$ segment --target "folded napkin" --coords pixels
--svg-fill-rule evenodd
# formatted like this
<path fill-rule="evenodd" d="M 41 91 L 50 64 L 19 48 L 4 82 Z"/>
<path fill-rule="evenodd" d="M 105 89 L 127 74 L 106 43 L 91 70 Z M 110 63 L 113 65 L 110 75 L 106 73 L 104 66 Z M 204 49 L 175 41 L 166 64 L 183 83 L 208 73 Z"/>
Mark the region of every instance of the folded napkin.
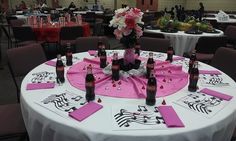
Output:
<path fill-rule="evenodd" d="M 84 58 L 83 61 L 89 63 L 93 64 L 100 65 L 100 60 L 94 59 L 92 59 Z"/>
<path fill-rule="evenodd" d="M 45 64 L 52 66 L 56 67 L 54 66 L 56 66 L 56 62 L 54 61 L 47 61 Z"/>
<path fill-rule="evenodd" d="M 173 61 L 184 60 L 185 58 L 181 56 L 176 56 L 178 57 L 173 57 Z"/>
<path fill-rule="evenodd" d="M 31 83 L 27 84 L 26 89 L 27 90 L 32 90 L 43 89 L 47 89 L 54 88 L 55 87 L 55 83 L 49 82 L 51 83 Z"/>
<path fill-rule="evenodd" d="M 81 121 L 88 117 L 102 108 L 103 106 L 94 102 L 89 102 L 89 103 L 83 106 L 76 110 L 73 110 L 75 111 L 69 113 L 69 117 L 70 116 L 75 119 L 79 121 Z"/>
<path fill-rule="evenodd" d="M 97 54 L 96 50 L 90 50 L 88 51 L 89 55 L 94 56 Z"/>
<path fill-rule="evenodd" d="M 171 107 L 173 106 L 159 106 L 158 109 L 159 110 L 161 115 L 162 115 L 165 122 L 168 127 L 184 127 L 184 125 L 173 108 Z"/>
<path fill-rule="evenodd" d="M 217 75 L 221 75 L 221 72 L 217 70 L 199 70 L 199 74 L 210 74 Z"/>
<path fill-rule="evenodd" d="M 199 92 L 205 93 L 205 94 L 213 96 L 224 100 L 229 101 L 233 98 L 233 96 L 227 95 L 223 93 L 212 90 L 205 88 L 203 89 Z"/>

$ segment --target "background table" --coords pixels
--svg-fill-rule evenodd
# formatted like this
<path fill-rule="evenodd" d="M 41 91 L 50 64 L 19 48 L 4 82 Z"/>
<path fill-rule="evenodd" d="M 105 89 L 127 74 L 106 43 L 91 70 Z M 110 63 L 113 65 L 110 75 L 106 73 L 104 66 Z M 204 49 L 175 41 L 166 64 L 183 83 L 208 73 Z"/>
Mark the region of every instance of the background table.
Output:
<path fill-rule="evenodd" d="M 172 102 L 189 93 L 187 89 L 187 86 L 175 93 L 165 98 L 167 105 L 172 105 L 178 115 L 185 125 L 185 128 L 169 128 L 166 130 L 137 130 L 117 131 L 111 130 L 111 107 L 115 105 L 136 105 L 145 104 L 145 99 L 137 99 L 115 98 L 97 95 L 96 96 L 96 100 L 101 97 L 103 107 L 102 109 L 81 122 L 75 120 L 69 117 L 65 118 L 37 104 L 36 102 L 40 102 L 39 99 L 44 95 L 61 93 L 67 90 L 74 93 L 79 96 L 84 96 L 85 92 L 77 89 L 71 86 L 67 79 L 62 86 L 57 85 L 54 89 L 30 90 L 26 90 L 26 85 L 32 77 L 33 73 L 44 71 L 55 72 L 55 67 L 42 64 L 31 71 L 24 79 L 21 86 L 21 104 L 23 116 L 30 139 L 34 141 L 63 141 L 67 140 L 74 141 L 119 141 L 151 141 L 155 140 L 162 141 L 203 141 L 230 141 L 230 139 L 236 124 L 235 108 L 236 102 L 236 98 L 231 99 L 227 106 L 214 116 L 209 119 L 186 109 L 178 105 L 172 103 Z M 236 83 L 230 78 L 224 74 L 222 76 L 231 86 L 219 87 L 212 87 L 212 89 L 220 91 L 235 96 Z M 84 57 L 89 58 L 94 58 L 86 52 L 74 55 L 81 61 Z M 200 63 L 200 69 L 206 69 L 215 70 L 213 67 Z M 167 54 L 157 53 L 158 59 L 165 60 Z M 162 98 L 158 98 L 156 104 L 161 106 Z M 145 57 L 148 52 L 142 52 L 141 56 Z M 189 61 L 186 59 L 181 63 L 185 64 Z M 182 70 L 187 71 L 187 67 L 184 66 Z M 112 51 L 107 51 L 110 56 L 112 55 Z M 119 55 L 123 55 L 123 51 L 119 51 Z M 70 69 L 66 66 L 66 70 Z M 203 88 L 199 84 L 200 89 Z"/>
<path fill-rule="evenodd" d="M 60 30 L 62 26 L 60 26 L 56 23 L 57 24 L 51 24 L 43 25 L 43 27 L 36 26 L 32 26 L 33 29 L 36 35 L 37 39 L 37 40 L 42 41 L 54 42 L 58 42 L 59 40 Z M 83 30 L 83 36 L 85 37 L 90 36 L 90 28 L 89 24 L 84 22 L 84 23 L 81 24 L 83 25 L 79 25 L 75 23 L 71 22 L 72 23 L 68 23 L 64 26 L 82 26 Z"/>
<path fill-rule="evenodd" d="M 219 33 L 215 34 L 209 33 L 205 33 L 197 35 L 195 34 L 187 34 L 183 32 L 185 31 L 179 31 L 176 33 L 172 33 L 162 32 L 159 30 L 147 30 L 146 28 L 145 32 L 160 33 L 164 34 L 165 38 L 170 39 L 171 43 L 172 44 L 175 51 L 176 56 L 177 55 L 184 56 L 182 55 L 186 52 L 190 52 L 195 48 L 196 44 L 197 43 L 199 38 L 205 36 L 221 36 L 225 33 L 222 32 L 223 31 L 217 30 L 221 32 Z"/>

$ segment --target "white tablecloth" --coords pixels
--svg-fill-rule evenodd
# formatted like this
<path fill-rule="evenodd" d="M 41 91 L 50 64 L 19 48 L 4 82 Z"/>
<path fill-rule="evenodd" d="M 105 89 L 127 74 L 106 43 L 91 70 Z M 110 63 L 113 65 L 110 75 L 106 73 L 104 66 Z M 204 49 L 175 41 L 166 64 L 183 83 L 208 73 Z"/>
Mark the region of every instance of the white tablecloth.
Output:
<path fill-rule="evenodd" d="M 152 141 L 156 140 L 161 141 L 230 141 L 234 129 L 236 124 L 236 117 L 235 113 L 236 97 L 231 100 L 226 107 L 210 119 L 197 114 L 173 103 L 176 100 L 183 96 L 188 94 L 187 86 L 178 92 L 165 98 L 167 104 L 172 105 L 185 126 L 184 128 L 169 128 L 165 130 L 145 130 L 115 131 L 111 129 L 111 107 L 115 105 L 130 105 L 145 104 L 145 99 L 125 99 L 106 97 L 96 95 L 96 100 L 99 96 L 102 100 L 103 108 L 83 121 L 80 122 L 69 117 L 67 118 L 60 116 L 54 112 L 36 104 L 42 95 L 55 94 L 68 90 L 79 95 L 84 96 L 85 92 L 72 87 L 67 80 L 61 87 L 57 85 L 54 89 L 34 90 L 26 90 L 26 85 L 32 77 L 32 73 L 43 71 L 55 71 L 55 67 L 49 66 L 45 64 L 42 64 L 31 71 L 24 79 L 21 86 L 21 104 L 23 116 L 29 136 L 31 141 L 145 141 Z M 217 87 L 213 87 L 213 89 L 235 96 L 236 84 L 231 78 L 224 74 L 223 75 L 224 80 L 228 82 L 231 86 Z M 76 54 L 76 56 L 80 58 L 80 62 L 84 57 L 91 58 L 87 52 L 85 53 Z M 214 68 L 204 64 L 200 63 L 200 69 L 209 69 L 214 70 Z M 162 98 L 158 98 L 156 105 L 161 105 Z M 158 59 L 165 60 L 166 56 L 165 54 Z M 183 67 L 183 71 L 187 71 L 187 67 Z M 69 70 L 67 66 L 65 70 Z M 203 88 L 199 84 L 200 89 Z M 122 54 L 122 51 L 118 52 Z"/>
<path fill-rule="evenodd" d="M 88 12 L 95 12 L 95 14 L 103 14 L 105 12 L 101 11 L 75 11 L 72 13 L 77 14 L 86 14 Z"/>
<path fill-rule="evenodd" d="M 205 36 L 222 36 L 223 34 L 223 32 L 219 30 L 220 32 L 221 33 L 214 34 L 208 33 L 204 33 L 199 35 L 187 34 L 183 32 L 185 31 L 179 31 L 176 33 L 170 33 L 162 32 L 159 30 L 145 30 L 145 32 L 160 33 L 164 34 L 165 38 L 170 39 L 171 43 L 172 44 L 175 51 L 175 54 L 178 55 L 183 56 L 183 55 L 186 51 L 187 53 L 192 51 L 195 48 L 196 44 L 197 43 L 199 38 Z"/>
<path fill-rule="evenodd" d="M 222 21 L 217 18 L 217 14 L 211 14 L 215 16 L 216 17 L 203 17 L 203 19 L 208 20 L 215 20 L 219 23 L 223 23 L 221 24 L 225 23 L 232 24 L 236 23 L 236 19 L 232 18 L 229 18 L 229 20 L 223 21 Z M 236 17 L 236 15 L 230 15 L 235 17 Z"/>

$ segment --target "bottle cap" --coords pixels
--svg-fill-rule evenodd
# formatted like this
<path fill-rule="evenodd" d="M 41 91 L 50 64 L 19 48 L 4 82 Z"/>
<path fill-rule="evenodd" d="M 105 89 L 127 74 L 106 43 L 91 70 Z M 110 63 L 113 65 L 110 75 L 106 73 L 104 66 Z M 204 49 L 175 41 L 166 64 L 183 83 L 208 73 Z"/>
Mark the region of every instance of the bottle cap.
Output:
<path fill-rule="evenodd" d="M 149 57 L 153 58 L 151 57 L 153 57 L 153 52 L 149 52 Z"/>
<path fill-rule="evenodd" d="M 61 59 L 61 54 L 58 54 L 57 57 L 57 59 Z"/>
<path fill-rule="evenodd" d="M 113 56 L 113 60 L 118 60 L 118 52 L 114 52 Z"/>

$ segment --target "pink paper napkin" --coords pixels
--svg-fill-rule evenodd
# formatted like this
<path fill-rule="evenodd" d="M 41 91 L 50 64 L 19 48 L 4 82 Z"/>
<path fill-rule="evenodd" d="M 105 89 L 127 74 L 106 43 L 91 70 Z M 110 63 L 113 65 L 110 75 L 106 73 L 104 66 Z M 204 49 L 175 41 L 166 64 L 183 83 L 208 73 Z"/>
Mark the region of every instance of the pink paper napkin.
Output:
<path fill-rule="evenodd" d="M 221 75 L 221 72 L 220 72 L 216 70 L 199 70 L 199 74 L 208 74 Z"/>
<path fill-rule="evenodd" d="M 55 87 L 55 83 L 29 83 L 28 85 L 27 83 L 26 90 L 32 90 L 43 89 L 47 89 L 54 88 Z"/>
<path fill-rule="evenodd" d="M 75 119 L 79 121 L 81 121 L 88 117 L 102 108 L 103 106 L 94 102 L 89 102 L 89 103 L 78 109 L 74 111 L 69 113 L 69 117 L 70 116 Z"/>
<path fill-rule="evenodd" d="M 56 62 L 54 61 L 48 61 L 44 64 L 46 64 L 50 66 L 54 66 L 55 67 L 56 66 Z"/>
<path fill-rule="evenodd" d="M 101 61 L 92 59 L 84 58 L 83 61 L 89 63 L 93 64 L 100 65 L 100 62 Z"/>
<path fill-rule="evenodd" d="M 96 50 L 90 50 L 88 51 L 89 55 L 93 56 L 96 55 L 97 51 L 96 53 Z"/>
<path fill-rule="evenodd" d="M 228 101 L 230 101 L 233 97 L 234 96 L 227 95 L 220 92 L 219 92 L 205 88 L 200 91 L 200 92 L 204 93 L 208 95 L 214 96 L 221 99 Z"/>
<path fill-rule="evenodd" d="M 186 58 L 179 56 L 175 57 L 174 56 L 173 61 L 175 61 L 182 60 Z"/>
<path fill-rule="evenodd" d="M 184 125 L 173 108 L 172 106 L 159 106 L 158 109 L 159 110 L 161 115 L 162 115 L 165 122 L 168 127 L 184 127 Z"/>

